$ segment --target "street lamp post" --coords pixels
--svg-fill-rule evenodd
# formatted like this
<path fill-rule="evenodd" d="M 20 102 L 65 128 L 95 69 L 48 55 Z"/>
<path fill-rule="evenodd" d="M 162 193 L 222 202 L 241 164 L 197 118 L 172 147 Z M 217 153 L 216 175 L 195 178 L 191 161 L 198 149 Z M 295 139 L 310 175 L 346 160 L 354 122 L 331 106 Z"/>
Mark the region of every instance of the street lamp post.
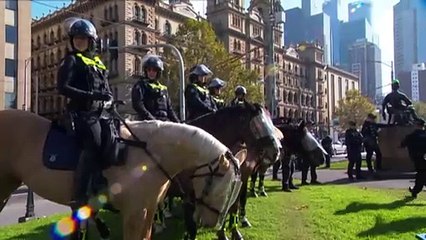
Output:
<path fill-rule="evenodd" d="M 31 61 L 31 57 L 26 59 L 25 58 L 24 65 L 24 91 L 23 102 L 22 109 L 25 111 L 27 111 L 28 107 L 27 101 L 28 89 L 28 65 L 29 65 Z"/>

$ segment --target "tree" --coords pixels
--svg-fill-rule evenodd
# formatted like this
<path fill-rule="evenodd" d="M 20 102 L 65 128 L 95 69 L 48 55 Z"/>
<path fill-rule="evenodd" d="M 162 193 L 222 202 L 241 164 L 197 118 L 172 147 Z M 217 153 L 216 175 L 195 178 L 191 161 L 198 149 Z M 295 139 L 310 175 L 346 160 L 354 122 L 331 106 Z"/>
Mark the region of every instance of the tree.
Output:
<path fill-rule="evenodd" d="M 223 96 L 228 103 L 234 96 L 234 90 L 237 85 L 242 85 L 246 87 L 248 92 L 248 99 L 254 102 L 263 103 L 263 95 L 262 91 L 263 85 L 258 84 L 258 75 L 255 71 L 244 69 L 243 65 L 240 60 L 235 60 L 232 55 L 228 53 L 223 44 L 219 42 L 211 25 L 206 21 L 196 21 L 191 19 L 180 25 L 178 30 L 175 35 L 171 36 L 170 43 L 176 46 L 181 52 L 183 56 L 185 64 L 185 72 L 187 77 L 190 68 L 196 64 L 205 64 L 211 69 L 215 76 L 223 80 L 227 81 L 227 85 L 223 90 Z M 174 102 L 177 103 L 179 98 L 178 91 L 179 84 L 178 79 L 178 62 L 176 57 L 169 51 L 165 51 L 164 55 L 166 64 L 166 75 L 170 93 Z"/>
<path fill-rule="evenodd" d="M 370 101 L 367 97 L 361 95 L 358 90 L 350 90 L 346 92 L 346 98 L 339 100 L 339 106 L 336 111 L 336 115 L 338 116 L 339 120 L 339 125 L 344 129 L 348 129 L 348 121 L 356 121 L 357 126 L 361 126 L 365 119 L 369 113 L 373 113 L 375 110 L 375 106 Z"/>
<path fill-rule="evenodd" d="M 416 112 L 418 116 L 423 118 L 426 119 L 426 103 L 421 101 L 420 102 L 416 102 L 413 104 Z"/>

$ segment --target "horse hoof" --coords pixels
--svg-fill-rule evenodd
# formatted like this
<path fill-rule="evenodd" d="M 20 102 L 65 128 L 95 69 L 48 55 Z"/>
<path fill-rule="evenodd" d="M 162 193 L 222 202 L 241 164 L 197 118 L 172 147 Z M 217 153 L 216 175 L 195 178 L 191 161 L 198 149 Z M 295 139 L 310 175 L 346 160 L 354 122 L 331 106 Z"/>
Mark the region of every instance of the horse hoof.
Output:
<path fill-rule="evenodd" d="M 251 228 L 252 226 L 246 217 L 242 217 L 241 224 L 242 227 L 245 228 Z"/>
<path fill-rule="evenodd" d="M 218 240 L 228 240 L 230 239 L 226 236 L 225 231 L 221 230 L 222 231 L 218 231 L 217 234 Z"/>
<path fill-rule="evenodd" d="M 232 234 L 231 239 L 234 240 L 244 240 L 242 235 L 237 229 L 233 229 L 232 232 Z"/>
<path fill-rule="evenodd" d="M 258 195 L 255 190 L 250 190 L 250 192 L 251 196 L 257 198 L 258 196 Z"/>
<path fill-rule="evenodd" d="M 268 197 L 267 193 L 265 192 L 267 191 L 261 191 L 259 192 L 260 196 L 264 197 Z"/>

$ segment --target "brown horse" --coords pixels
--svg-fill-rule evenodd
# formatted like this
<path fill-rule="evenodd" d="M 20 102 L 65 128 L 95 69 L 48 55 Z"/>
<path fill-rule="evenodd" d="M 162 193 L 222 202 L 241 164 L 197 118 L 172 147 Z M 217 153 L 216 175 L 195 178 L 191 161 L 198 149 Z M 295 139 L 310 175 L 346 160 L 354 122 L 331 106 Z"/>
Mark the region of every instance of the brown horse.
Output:
<path fill-rule="evenodd" d="M 207 184 L 205 177 L 201 177 L 192 179 L 195 195 L 200 201 L 196 205 L 195 221 L 200 222 L 205 226 L 212 227 L 221 225 L 229 206 L 235 200 L 230 197 L 240 190 L 237 183 L 239 176 L 239 161 L 230 154 L 228 148 L 211 135 L 198 128 L 182 124 L 155 121 L 127 122 L 134 136 L 125 128 L 121 127 L 121 137 L 128 140 L 139 139 L 147 144 L 144 149 L 136 144 L 129 146 L 127 156 L 122 166 L 113 166 L 103 171 L 104 176 L 108 179 L 108 197 L 113 206 L 119 210 L 123 217 L 123 240 L 131 240 L 150 239 L 153 218 L 158 202 L 162 200 L 170 184 L 169 178 L 186 169 L 196 169 L 193 175 L 218 175 Z M 6 203 L 9 196 L 22 182 L 39 195 L 49 200 L 62 204 L 67 205 L 71 202 L 73 185 L 73 171 L 53 170 L 46 167 L 43 160 L 46 138 L 52 129 L 52 125 L 50 121 L 32 113 L 17 110 L 0 111 L 0 204 L 0 212 Z M 242 153 L 237 155 L 243 162 L 245 157 Z M 211 172 L 207 166 L 215 167 L 215 172 Z M 216 213 L 208 209 L 218 209 Z M 158 163 L 153 162 L 154 157 Z"/>

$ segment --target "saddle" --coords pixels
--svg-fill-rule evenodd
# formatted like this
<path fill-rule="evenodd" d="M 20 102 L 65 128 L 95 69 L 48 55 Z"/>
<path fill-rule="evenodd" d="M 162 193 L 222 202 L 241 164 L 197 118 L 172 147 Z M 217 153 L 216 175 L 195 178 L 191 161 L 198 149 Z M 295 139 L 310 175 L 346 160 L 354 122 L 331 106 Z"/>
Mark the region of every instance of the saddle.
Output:
<path fill-rule="evenodd" d="M 52 122 L 52 123 L 46 138 L 43 150 L 43 162 L 45 167 L 55 170 L 59 170 L 74 171 L 77 167 L 82 150 L 77 142 L 77 140 L 74 128 L 74 120 L 72 114 L 67 113 L 60 119 Z M 101 159 L 100 166 L 102 170 L 106 169 L 112 166 L 119 166 L 124 165 L 127 154 L 127 148 L 125 144 L 119 141 L 120 137 L 118 131 L 120 124 L 119 120 L 108 118 L 101 118 L 100 122 L 102 130 L 101 143 L 102 152 L 98 159 Z"/>

